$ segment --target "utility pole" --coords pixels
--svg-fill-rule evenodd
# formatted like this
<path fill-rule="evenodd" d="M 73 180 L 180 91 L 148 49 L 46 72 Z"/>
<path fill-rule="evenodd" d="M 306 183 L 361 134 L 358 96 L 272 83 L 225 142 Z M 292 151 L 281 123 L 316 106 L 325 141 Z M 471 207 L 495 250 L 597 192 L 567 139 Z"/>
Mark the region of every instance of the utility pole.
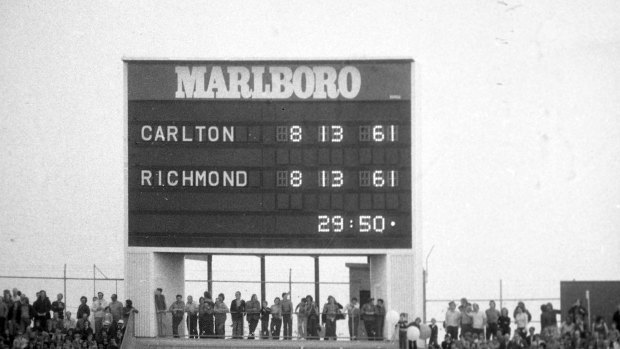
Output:
<path fill-rule="evenodd" d="M 431 254 L 435 246 L 434 244 L 429 251 L 426 257 L 425 268 L 423 271 L 423 322 L 426 323 L 427 316 L 426 307 L 427 299 L 426 294 L 427 292 L 426 287 L 427 289 L 428 271 L 428 261 Z"/>
<path fill-rule="evenodd" d="M 63 281 L 63 295 L 65 302 L 65 306 L 63 310 L 63 317 L 68 305 L 67 288 L 66 289 L 67 283 L 67 265 L 65 262 L 64 266 Z"/>

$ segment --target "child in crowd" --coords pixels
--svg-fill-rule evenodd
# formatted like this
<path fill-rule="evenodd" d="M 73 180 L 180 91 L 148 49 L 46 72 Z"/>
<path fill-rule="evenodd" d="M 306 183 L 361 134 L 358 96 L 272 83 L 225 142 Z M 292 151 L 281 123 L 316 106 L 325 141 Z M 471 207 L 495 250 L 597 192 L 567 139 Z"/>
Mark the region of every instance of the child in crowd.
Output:
<path fill-rule="evenodd" d="M 413 347 L 407 337 L 407 329 L 412 326 L 416 326 L 414 322 L 408 323 L 408 313 L 401 313 L 399 320 L 395 326 L 394 337 L 398 332 L 399 342 L 399 349 L 410 349 Z"/>
<path fill-rule="evenodd" d="M 269 322 L 271 310 L 268 305 L 268 301 L 263 301 L 260 313 L 261 327 L 261 339 L 269 339 Z"/>

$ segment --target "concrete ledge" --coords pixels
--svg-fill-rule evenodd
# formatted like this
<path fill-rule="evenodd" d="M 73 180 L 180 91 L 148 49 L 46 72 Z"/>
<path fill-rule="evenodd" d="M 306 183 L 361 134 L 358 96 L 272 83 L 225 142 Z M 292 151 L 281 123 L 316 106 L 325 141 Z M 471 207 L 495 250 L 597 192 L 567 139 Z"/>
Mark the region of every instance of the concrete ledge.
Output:
<path fill-rule="evenodd" d="M 398 347 L 398 342 L 378 341 L 351 341 L 295 340 L 249 340 L 217 339 L 185 339 L 163 338 L 136 338 L 135 349 L 164 349 L 201 348 L 283 348 L 300 349 L 323 348 L 357 348 L 390 349 Z"/>

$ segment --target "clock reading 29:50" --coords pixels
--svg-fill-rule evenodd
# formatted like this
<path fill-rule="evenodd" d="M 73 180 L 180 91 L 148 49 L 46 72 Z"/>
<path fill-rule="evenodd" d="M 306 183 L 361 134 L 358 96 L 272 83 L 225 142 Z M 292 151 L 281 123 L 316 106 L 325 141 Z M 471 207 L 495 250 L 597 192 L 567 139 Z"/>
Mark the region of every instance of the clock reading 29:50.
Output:
<path fill-rule="evenodd" d="M 380 215 L 370 216 L 372 215 L 361 215 L 349 218 L 338 215 L 331 216 L 327 215 L 318 215 L 318 232 L 323 233 L 335 232 L 336 233 L 343 232 L 347 226 L 351 229 L 358 230 L 362 233 L 370 232 L 383 233 L 389 226 L 394 227 L 397 223 L 392 220 L 386 226 L 386 218 Z"/>

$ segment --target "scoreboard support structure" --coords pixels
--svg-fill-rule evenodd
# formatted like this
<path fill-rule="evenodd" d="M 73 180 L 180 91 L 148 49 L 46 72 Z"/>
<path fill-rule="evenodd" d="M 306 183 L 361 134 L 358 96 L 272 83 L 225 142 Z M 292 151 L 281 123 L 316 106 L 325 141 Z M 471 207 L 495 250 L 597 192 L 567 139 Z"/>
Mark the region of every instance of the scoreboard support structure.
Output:
<path fill-rule="evenodd" d="M 414 67 L 412 59 L 348 60 L 193 60 L 153 60 L 125 59 L 126 97 L 126 210 L 127 214 L 125 266 L 126 293 L 141 313 L 136 314 L 136 337 L 156 337 L 158 333 L 153 292 L 162 287 L 169 307 L 178 293 L 185 299 L 185 259 L 195 257 L 206 261 L 211 272 L 211 255 L 255 255 L 261 266 L 261 298 L 265 297 L 266 270 L 264 256 L 296 255 L 314 257 L 315 295 L 321 305 L 318 260 L 321 256 L 367 256 L 370 267 L 371 297 L 384 299 L 388 311 L 407 312 L 411 319 L 423 315 L 421 213 L 420 145 L 420 123 L 414 121 Z M 210 281 L 207 288 L 215 298 Z"/>
<path fill-rule="evenodd" d="M 185 302 L 185 274 L 184 265 L 186 256 L 195 256 L 199 254 L 195 251 L 179 252 L 163 252 L 135 249 L 130 248 L 126 254 L 125 286 L 127 298 L 132 300 L 135 307 L 141 311 L 135 315 L 136 321 L 136 337 L 157 337 L 157 331 L 156 314 L 154 300 L 154 291 L 158 288 L 162 288 L 169 308 L 178 293 L 182 295 Z M 421 262 L 415 253 L 406 253 L 369 254 L 371 296 L 376 299 L 380 298 L 384 300 L 388 311 L 393 310 L 408 313 L 411 319 L 422 316 L 422 295 Z M 315 299 L 318 299 L 321 305 L 327 300 L 320 298 L 320 285 L 318 263 L 319 257 L 314 255 L 315 275 Z M 261 263 L 261 300 L 265 295 L 265 281 L 264 256 L 258 256 L 257 263 Z M 388 330 L 387 326 L 384 330 L 384 338 L 388 338 Z M 166 333 L 171 336 L 169 324 Z M 212 289 L 208 289 L 214 298 Z M 179 333 L 183 333 L 182 326 Z M 197 298 L 202 295 L 193 295 Z"/>

